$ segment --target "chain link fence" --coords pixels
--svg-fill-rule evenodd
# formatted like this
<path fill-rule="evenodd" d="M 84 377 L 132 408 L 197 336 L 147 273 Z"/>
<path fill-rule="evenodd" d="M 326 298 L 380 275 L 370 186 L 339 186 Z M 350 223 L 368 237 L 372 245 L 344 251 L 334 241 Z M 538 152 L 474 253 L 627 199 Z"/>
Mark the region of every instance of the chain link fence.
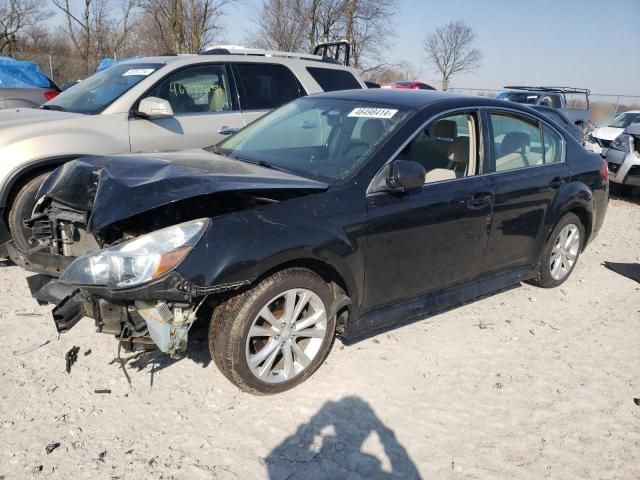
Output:
<path fill-rule="evenodd" d="M 80 57 L 47 54 L 41 53 L 23 53 L 16 57 L 17 59 L 30 61 L 37 64 L 45 74 L 59 86 L 62 86 L 70 82 L 73 82 L 79 79 L 83 79 L 95 72 L 101 59 L 91 59 L 88 63 L 83 61 Z"/>
<path fill-rule="evenodd" d="M 640 95 L 628 95 L 601 93 L 592 93 L 589 95 L 590 101 L 590 115 L 593 122 L 597 123 L 600 119 L 611 118 L 619 113 L 630 110 L 640 110 Z M 474 95 L 485 96 L 493 98 L 505 90 L 473 88 L 450 88 L 449 91 Z M 569 106 L 575 108 L 585 108 L 585 102 L 572 98 L 568 98 Z"/>

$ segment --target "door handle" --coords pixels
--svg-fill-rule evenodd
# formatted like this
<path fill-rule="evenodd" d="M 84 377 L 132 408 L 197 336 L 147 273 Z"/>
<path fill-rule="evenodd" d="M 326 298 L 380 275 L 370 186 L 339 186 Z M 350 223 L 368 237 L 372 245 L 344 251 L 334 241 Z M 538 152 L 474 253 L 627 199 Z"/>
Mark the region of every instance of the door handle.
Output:
<path fill-rule="evenodd" d="M 481 192 L 474 194 L 468 198 L 466 204 L 469 209 L 480 209 L 487 206 L 491 204 L 493 200 L 493 194 L 490 192 Z"/>
<path fill-rule="evenodd" d="M 565 180 L 563 178 L 559 177 L 556 177 L 549 183 L 549 187 L 552 189 L 557 189 L 561 187 L 565 184 Z"/>
<path fill-rule="evenodd" d="M 224 126 L 217 130 L 218 135 L 219 134 L 224 135 L 232 135 L 238 132 L 239 128 L 230 127 L 226 126 Z"/>

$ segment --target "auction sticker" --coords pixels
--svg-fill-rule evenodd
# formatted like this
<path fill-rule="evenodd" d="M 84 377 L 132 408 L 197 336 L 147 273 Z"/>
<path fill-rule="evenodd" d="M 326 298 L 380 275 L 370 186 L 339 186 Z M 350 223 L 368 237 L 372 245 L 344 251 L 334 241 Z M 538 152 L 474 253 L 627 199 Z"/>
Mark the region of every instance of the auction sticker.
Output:
<path fill-rule="evenodd" d="M 147 76 L 151 74 L 156 69 L 148 68 L 146 69 L 132 69 L 128 70 L 121 75 L 123 76 Z"/>
<path fill-rule="evenodd" d="M 385 119 L 389 119 L 393 117 L 398 111 L 397 109 L 373 108 L 356 108 L 348 114 L 348 117 L 371 118 Z"/>

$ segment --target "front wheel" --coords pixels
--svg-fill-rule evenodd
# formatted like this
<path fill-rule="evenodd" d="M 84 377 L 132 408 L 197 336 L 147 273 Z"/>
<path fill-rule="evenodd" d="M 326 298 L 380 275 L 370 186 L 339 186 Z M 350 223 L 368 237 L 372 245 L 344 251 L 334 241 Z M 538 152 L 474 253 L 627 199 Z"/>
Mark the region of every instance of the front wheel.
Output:
<path fill-rule="evenodd" d="M 538 275 L 533 283 L 544 288 L 552 288 L 560 285 L 566 281 L 574 269 L 585 241 L 585 231 L 581 221 L 574 213 L 568 213 L 560 219 L 551 233 L 543 254 Z"/>
<path fill-rule="evenodd" d="M 335 331 L 335 316 L 329 317 L 332 295 L 326 282 L 312 271 L 300 268 L 291 268 L 276 273 L 266 278 L 250 290 L 230 299 L 217 307 L 212 317 L 209 332 L 209 346 L 214 362 L 226 377 L 239 388 L 250 393 L 261 395 L 275 394 L 292 388 L 303 382 L 317 370 L 326 357 L 333 343 Z"/>
<path fill-rule="evenodd" d="M 24 220 L 30 218 L 37 200 L 36 195 L 40 187 L 44 181 L 51 172 L 46 172 L 27 181 L 19 190 L 12 204 L 8 217 L 9 228 L 13 239 L 17 247 L 23 251 L 27 251 L 36 246 L 36 242 L 31 237 L 31 230 L 24 225 Z"/>

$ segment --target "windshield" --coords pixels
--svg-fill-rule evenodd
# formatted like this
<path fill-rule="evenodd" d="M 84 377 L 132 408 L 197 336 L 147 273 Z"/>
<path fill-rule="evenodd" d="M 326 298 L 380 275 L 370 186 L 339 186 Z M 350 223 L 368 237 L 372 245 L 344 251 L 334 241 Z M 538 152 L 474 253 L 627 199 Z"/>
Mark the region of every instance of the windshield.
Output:
<path fill-rule="evenodd" d="M 44 104 L 41 108 L 66 111 L 87 114 L 98 114 L 123 94 L 149 75 L 164 65 L 163 64 L 153 63 L 127 63 L 125 64 L 117 64 L 97 73 L 75 85 L 71 88 L 63 92 L 52 100 Z"/>
<path fill-rule="evenodd" d="M 215 152 L 242 160 L 268 164 L 273 167 L 311 178 L 332 183 L 345 179 L 358 169 L 371 155 L 413 112 L 403 107 L 374 104 L 370 102 L 307 97 L 290 103 L 255 122 L 213 148 Z"/>
<path fill-rule="evenodd" d="M 640 113 L 623 113 L 614 119 L 613 123 L 608 126 L 618 128 L 625 128 L 632 124 L 636 123 L 640 123 Z"/>

